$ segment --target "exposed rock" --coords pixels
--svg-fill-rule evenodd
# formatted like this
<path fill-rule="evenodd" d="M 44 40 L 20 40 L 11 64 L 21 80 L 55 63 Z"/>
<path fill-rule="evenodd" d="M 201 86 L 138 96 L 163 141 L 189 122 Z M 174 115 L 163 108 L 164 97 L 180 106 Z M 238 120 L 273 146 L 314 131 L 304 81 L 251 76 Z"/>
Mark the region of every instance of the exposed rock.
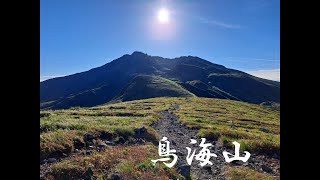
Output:
<path fill-rule="evenodd" d="M 113 136 L 113 134 L 108 132 L 101 132 L 100 137 L 100 139 L 107 140 L 112 140 Z"/>
<path fill-rule="evenodd" d="M 90 155 L 94 152 L 91 150 L 87 151 L 85 153 L 86 155 Z"/>
<path fill-rule="evenodd" d="M 191 166 L 187 164 L 186 158 L 187 154 L 185 147 L 190 147 L 198 152 L 201 148 L 196 145 L 193 148 L 190 144 L 190 139 L 196 139 L 199 144 L 201 141 L 196 135 L 199 130 L 194 130 L 187 127 L 183 125 L 179 122 L 179 117 L 167 111 L 161 111 L 159 114 L 163 117 L 159 121 L 155 122 L 152 126 L 155 130 L 156 128 L 158 133 L 160 137 L 167 137 L 170 143 L 170 148 L 176 150 L 175 154 L 179 157 L 175 166 L 180 174 L 186 177 L 186 179 L 190 178 L 190 173 L 196 179 L 206 179 L 225 180 L 223 173 L 223 168 L 226 163 L 222 156 L 220 157 L 209 160 L 214 163 L 214 166 L 206 165 L 210 167 L 202 168 L 199 164 L 195 159 Z M 222 154 L 223 147 L 220 145 L 215 145 L 211 152 L 218 153 Z M 174 141 L 175 145 L 171 142 Z M 213 140 L 209 142 L 212 143 Z"/>
<path fill-rule="evenodd" d="M 48 161 L 48 163 L 55 163 L 57 160 L 54 158 L 49 158 Z"/>
<path fill-rule="evenodd" d="M 205 166 L 202 168 L 206 170 L 210 173 L 212 173 L 212 170 L 210 166 Z"/>
<path fill-rule="evenodd" d="M 262 165 L 261 168 L 262 170 L 268 173 L 271 173 L 273 170 L 269 167 L 265 165 Z"/>
<path fill-rule="evenodd" d="M 177 169 L 177 170 L 182 176 L 186 177 L 190 177 L 190 170 L 191 166 L 187 164 L 186 164 L 179 166 Z"/>
<path fill-rule="evenodd" d="M 144 137 L 147 133 L 147 129 L 144 127 L 142 127 L 134 130 L 135 132 L 135 136 L 139 138 L 140 137 Z"/>
<path fill-rule="evenodd" d="M 111 180 L 123 180 L 123 178 L 120 174 L 116 173 L 111 175 Z"/>
<path fill-rule="evenodd" d="M 143 144 L 147 142 L 143 139 L 139 138 L 136 140 L 138 144 Z"/>
<path fill-rule="evenodd" d="M 92 134 L 87 133 L 87 134 L 84 135 L 84 141 L 91 141 L 96 138 L 95 137 L 93 134 Z"/>
<path fill-rule="evenodd" d="M 176 142 L 175 141 L 171 141 L 171 143 L 172 145 L 176 145 Z"/>
<path fill-rule="evenodd" d="M 180 132 L 176 133 L 181 136 L 184 136 L 184 134 Z"/>
<path fill-rule="evenodd" d="M 276 159 L 280 159 L 280 156 L 276 153 L 274 153 L 272 157 Z"/>
<path fill-rule="evenodd" d="M 235 160 L 230 163 L 233 165 L 243 165 L 243 162 L 238 160 Z"/>
<path fill-rule="evenodd" d="M 45 176 L 44 175 L 40 175 L 40 180 L 45 180 Z"/>
<path fill-rule="evenodd" d="M 98 145 L 99 148 L 105 148 L 107 146 L 104 142 L 100 142 Z"/>
<path fill-rule="evenodd" d="M 95 145 L 94 144 L 94 143 L 90 141 L 86 141 L 86 145 L 87 147 Z"/>
<path fill-rule="evenodd" d="M 94 174 L 90 166 L 85 173 L 84 176 L 84 180 L 90 180 L 93 178 L 91 178 L 93 175 Z"/>
<path fill-rule="evenodd" d="M 115 143 L 111 141 L 106 141 L 104 142 L 108 145 L 112 145 L 111 146 L 115 145 Z"/>
<path fill-rule="evenodd" d="M 268 133 L 271 131 L 265 128 L 259 128 L 259 130 L 263 132 Z"/>
<path fill-rule="evenodd" d="M 132 137 L 128 137 L 127 143 L 128 142 L 130 144 L 136 144 L 137 140 L 136 139 Z"/>
<path fill-rule="evenodd" d="M 118 142 L 121 143 L 125 143 L 126 141 L 124 137 L 120 136 L 118 139 Z"/>
<path fill-rule="evenodd" d="M 177 151 L 176 154 L 177 155 L 181 157 L 185 155 L 180 151 Z"/>
<path fill-rule="evenodd" d="M 74 139 L 73 142 L 74 142 L 74 146 L 76 149 L 80 149 L 84 147 L 85 145 L 85 143 L 78 139 Z"/>

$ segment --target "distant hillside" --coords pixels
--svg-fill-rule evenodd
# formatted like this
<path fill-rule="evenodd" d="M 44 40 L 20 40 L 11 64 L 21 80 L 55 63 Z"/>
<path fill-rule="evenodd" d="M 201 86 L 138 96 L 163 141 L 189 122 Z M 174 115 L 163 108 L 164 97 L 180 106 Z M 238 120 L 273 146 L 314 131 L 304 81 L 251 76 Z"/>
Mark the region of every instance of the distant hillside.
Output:
<path fill-rule="evenodd" d="M 126 87 L 120 94 L 119 96 L 114 99 L 122 101 L 127 101 L 143 99 L 158 97 L 189 97 L 196 96 L 190 92 L 186 90 L 178 84 L 170 80 L 161 77 L 142 75 L 135 77 Z"/>
<path fill-rule="evenodd" d="M 40 82 L 40 109 L 57 109 L 68 108 L 76 106 L 88 107 L 103 104 L 111 101 L 118 100 L 124 101 L 154 97 L 169 96 L 193 96 L 214 98 L 229 99 L 253 103 L 274 102 L 280 103 L 280 83 L 273 81 L 259 78 L 237 70 L 227 68 L 221 65 L 215 64 L 201 58 L 192 56 L 184 56 L 172 59 L 164 58 L 156 56 L 152 56 L 139 52 L 135 52 L 130 55 L 127 54 L 100 67 L 87 71 L 63 77 L 55 78 Z"/>

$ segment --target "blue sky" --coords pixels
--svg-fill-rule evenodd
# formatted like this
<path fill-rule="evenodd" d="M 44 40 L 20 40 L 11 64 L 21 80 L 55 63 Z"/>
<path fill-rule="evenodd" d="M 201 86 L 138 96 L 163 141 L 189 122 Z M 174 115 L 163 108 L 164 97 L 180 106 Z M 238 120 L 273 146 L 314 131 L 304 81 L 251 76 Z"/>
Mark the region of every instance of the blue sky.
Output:
<path fill-rule="evenodd" d="M 105 64 L 125 54 L 130 54 L 134 51 L 140 51 L 148 54 L 171 58 L 187 55 L 194 55 L 224 66 L 244 71 L 267 79 L 280 80 L 280 0 L 111 0 L 40 0 L 40 81 L 54 77 L 67 75 L 88 70 Z M 168 22 L 161 22 L 158 18 L 159 10 L 165 8 L 168 13 Z"/>

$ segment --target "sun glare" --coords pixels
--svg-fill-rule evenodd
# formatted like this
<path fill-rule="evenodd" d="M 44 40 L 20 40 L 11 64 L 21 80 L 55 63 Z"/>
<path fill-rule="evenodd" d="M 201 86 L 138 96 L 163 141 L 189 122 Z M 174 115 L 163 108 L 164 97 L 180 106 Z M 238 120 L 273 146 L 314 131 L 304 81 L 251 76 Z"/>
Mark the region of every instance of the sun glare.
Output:
<path fill-rule="evenodd" d="M 159 22 L 163 23 L 167 23 L 169 20 L 169 11 L 165 8 L 163 8 L 159 10 L 158 13 L 158 18 Z"/>

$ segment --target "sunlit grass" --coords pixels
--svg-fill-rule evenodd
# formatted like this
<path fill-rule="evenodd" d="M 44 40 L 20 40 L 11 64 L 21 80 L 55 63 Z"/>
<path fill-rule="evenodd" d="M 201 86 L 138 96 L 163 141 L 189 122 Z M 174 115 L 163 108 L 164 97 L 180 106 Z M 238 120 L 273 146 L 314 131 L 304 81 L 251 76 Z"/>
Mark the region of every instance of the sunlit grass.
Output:
<path fill-rule="evenodd" d="M 131 102 L 119 103 L 110 105 L 106 105 L 89 108 L 73 108 L 66 110 L 40 111 L 40 157 L 42 159 L 54 156 L 60 156 L 64 153 L 69 154 L 74 151 L 74 140 L 77 140 L 81 141 L 84 134 L 89 133 L 98 135 L 103 132 L 113 134 L 116 136 L 126 139 L 130 137 L 134 136 L 134 130 L 142 127 L 146 127 L 150 135 L 149 140 L 156 141 L 158 137 L 155 131 L 149 126 L 161 117 L 156 112 L 169 108 L 171 105 L 168 100 L 161 102 L 150 100 L 140 100 Z"/>
<path fill-rule="evenodd" d="M 125 179 L 161 179 L 165 180 L 174 179 L 184 179 L 176 171 L 174 168 L 167 168 L 162 164 L 152 165 L 151 159 L 157 159 L 157 149 L 152 145 L 144 145 L 142 146 L 114 147 L 105 151 L 100 153 L 96 153 L 89 156 L 78 156 L 70 160 L 66 160 L 59 162 L 53 166 L 51 171 L 48 176 L 54 179 L 79 179 L 83 177 L 86 171 L 89 167 L 93 169 L 94 175 L 97 179 L 110 179 L 111 176 L 115 171 Z"/>
<path fill-rule="evenodd" d="M 225 170 L 225 176 L 226 180 L 240 180 L 238 179 L 245 180 L 275 180 L 280 178 L 276 178 L 264 173 L 261 173 L 251 169 L 243 167 L 226 167 Z"/>
<path fill-rule="evenodd" d="M 157 144 L 159 137 L 155 130 L 150 126 L 155 122 L 161 118 L 158 112 L 165 110 L 175 105 L 180 105 L 178 110 L 170 110 L 179 117 L 180 122 L 190 128 L 196 129 L 198 137 L 204 137 L 210 140 L 216 140 L 228 148 L 233 148 L 232 142 L 237 140 L 241 145 L 241 150 L 246 150 L 252 153 L 279 153 L 280 149 L 280 111 L 267 108 L 263 106 L 236 101 L 217 99 L 187 97 L 189 98 L 156 98 L 112 104 L 108 104 L 89 108 L 73 108 L 66 110 L 54 110 L 40 111 L 40 158 L 43 159 L 73 152 L 76 148 L 74 142 L 84 143 L 83 137 L 87 132 L 98 136 L 104 133 L 108 133 L 115 137 L 115 141 L 121 138 L 127 139 L 135 136 L 135 129 L 143 127 L 147 128 L 150 137 L 149 142 Z M 156 146 L 152 145 L 127 146 L 121 146 L 115 147 L 116 152 L 112 153 L 108 148 L 106 152 L 96 153 L 86 157 L 80 156 L 57 163 L 52 170 L 51 175 L 54 179 L 69 177 L 81 177 L 88 167 L 93 167 L 94 174 L 100 179 L 104 179 L 110 176 L 112 172 L 119 172 L 128 179 L 135 177 L 143 177 L 151 179 L 158 177 L 165 179 L 169 179 L 178 176 L 174 170 L 167 169 L 161 166 L 151 166 L 150 162 L 150 158 L 157 157 Z M 252 176 L 255 177 L 269 177 L 251 170 L 234 169 L 227 172 L 227 176 L 231 178 Z"/>
<path fill-rule="evenodd" d="M 241 147 L 244 150 L 249 150 L 256 153 L 279 153 L 280 149 L 280 112 L 276 110 L 272 110 L 268 108 L 258 105 L 235 101 L 218 99 L 200 98 L 189 98 L 190 103 L 181 103 L 179 111 L 174 111 L 180 118 L 180 122 L 191 128 L 199 129 L 198 136 L 207 138 L 213 140 L 218 140 L 226 146 L 231 148 L 232 146 L 231 142 L 235 140 L 242 144 Z"/>

